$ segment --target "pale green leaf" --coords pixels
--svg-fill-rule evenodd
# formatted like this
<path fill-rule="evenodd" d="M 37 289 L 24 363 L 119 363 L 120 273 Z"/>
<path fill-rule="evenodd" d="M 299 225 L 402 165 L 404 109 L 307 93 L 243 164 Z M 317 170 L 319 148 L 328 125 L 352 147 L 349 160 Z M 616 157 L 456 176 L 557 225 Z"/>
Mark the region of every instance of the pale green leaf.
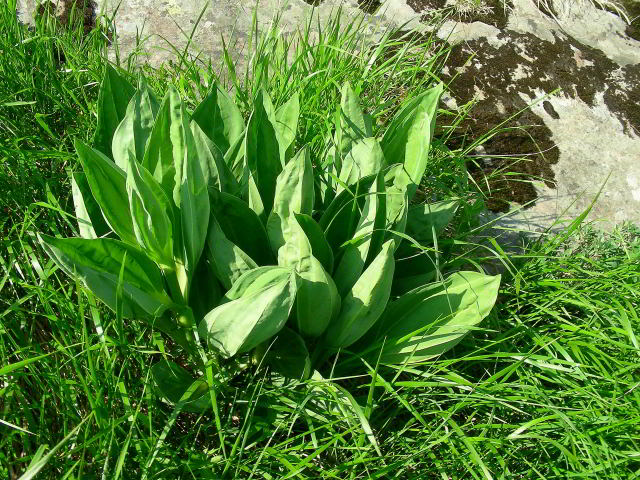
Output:
<path fill-rule="evenodd" d="M 453 274 L 443 282 L 438 282 L 424 286 L 407 293 L 391 304 L 379 322 L 376 338 L 381 344 L 384 338 L 384 348 L 380 361 L 384 363 L 402 364 L 406 361 L 413 363 L 422 362 L 448 351 L 489 314 L 497 298 L 500 282 L 500 275 L 490 276 L 475 272 L 464 271 Z"/>
<path fill-rule="evenodd" d="M 348 347 L 364 335 L 376 322 L 382 314 L 389 300 L 394 271 L 394 240 L 389 240 L 383 246 L 379 254 L 363 273 L 342 302 L 342 307 L 339 315 L 327 330 L 325 341 L 328 346 L 334 348 Z"/>
<path fill-rule="evenodd" d="M 170 200 L 166 195 L 161 186 L 153 177 L 147 169 L 136 161 L 130 152 L 129 159 L 126 184 L 134 230 L 138 242 L 156 262 L 165 267 L 173 267 L 173 208 Z"/>
<path fill-rule="evenodd" d="M 394 116 L 385 132 L 381 143 L 386 160 L 393 163 L 403 163 L 408 174 L 414 186 L 419 185 L 426 169 L 428 160 L 429 149 L 434 133 L 437 109 L 438 103 L 443 91 L 443 83 L 436 86 L 412 99 Z M 409 193 L 413 195 L 413 191 Z"/>
<path fill-rule="evenodd" d="M 200 325 L 200 334 L 207 342 L 210 348 L 214 348 L 219 351 L 221 355 L 227 358 L 239 353 L 246 352 L 272 337 L 284 327 L 294 303 L 296 292 L 296 282 L 294 274 L 289 271 L 282 274 L 277 281 L 262 289 L 254 291 L 250 288 L 240 297 L 217 307 L 207 314 Z"/>
<path fill-rule="evenodd" d="M 142 162 L 147 142 L 151 134 L 155 118 L 158 112 L 158 102 L 143 78 L 141 77 L 138 89 L 129 102 L 125 116 L 114 133 L 112 141 L 112 151 L 114 161 L 122 170 L 126 170 L 130 151 L 134 155 L 138 162 Z"/>
<path fill-rule="evenodd" d="M 296 222 L 293 214 L 298 213 L 311 215 L 314 201 L 313 170 L 308 150 L 304 147 L 289 162 L 278 176 L 276 185 L 273 208 L 267 223 L 267 232 L 272 250 L 275 254 L 285 242 L 291 222 Z"/>

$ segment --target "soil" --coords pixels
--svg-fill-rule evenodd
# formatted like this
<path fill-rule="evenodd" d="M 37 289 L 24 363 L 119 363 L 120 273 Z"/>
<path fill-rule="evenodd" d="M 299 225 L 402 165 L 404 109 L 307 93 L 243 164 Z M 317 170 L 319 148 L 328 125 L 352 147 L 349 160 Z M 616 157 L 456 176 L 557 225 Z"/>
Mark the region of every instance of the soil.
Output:
<path fill-rule="evenodd" d="M 557 37 L 554 43 L 544 41 L 532 35 L 503 31 L 497 38 L 507 41 L 500 47 L 493 46 L 485 39 L 471 41 L 453 47 L 449 61 L 449 71 L 442 79 L 450 81 L 457 75 L 450 87 L 457 104 L 461 105 L 476 99 L 470 115 L 460 126 L 459 135 L 452 139 L 454 147 L 466 145 L 485 134 L 505 120 L 508 116 L 526 108 L 527 104 L 518 94 L 525 94 L 533 99 L 542 91 L 549 93 L 560 87 L 563 95 L 580 99 L 592 107 L 600 94 L 611 112 L 617 116 L 626 132 L 637 131 L 640 127 L 640 65 L 620 67 L 599 51 L 569 39 Z M 536 193 L 532 184 L 522 180 L 533 177 L 543 180 L 548 186 L 553 187 L 554 175 L 551 166 L 558 161 L 559 153 L 552 138 L 551 132 L 544 124 L 543 119 L 528 109 L 509 125 L 509 130 L 492 137 L 483 144 L 484 151 L 477 165 L 469 168 L 478 185 L 485 185 L 485 177 L 489 179 L 491 194 L 488 207 L 494 211 L 507 211 L 509 201 L 525 204 L 536 199 Z M 554 119 L 561 118 L 562 112 L 555 111 L 553 98 L 543 103 L 544 110 Z M 514 163 L 514 155 L 523 156 L 526 160 Z M 510 172 L 509 176 L 498 174 L 502 168 Z M 464 67 L 472 53 L 476 54 L 470 64 Z"/>

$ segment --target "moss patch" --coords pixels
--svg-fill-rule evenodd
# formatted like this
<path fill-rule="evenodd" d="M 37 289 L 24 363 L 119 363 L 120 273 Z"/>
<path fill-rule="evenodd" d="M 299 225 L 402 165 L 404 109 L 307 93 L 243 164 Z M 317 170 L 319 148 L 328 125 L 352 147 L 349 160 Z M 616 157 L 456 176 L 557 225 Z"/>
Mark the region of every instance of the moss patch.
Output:
<path fill-rule="evenodd" d="M 504 42 L 499 48 L 482 39 L 467 42 L 454 47 L 451 52 L 448 75 L 443 75 L 448 82 L 458 75 L 450 87 L 458 105 L 477 100 L 471 114 L 460 126 L 460 135 L 454 139 L 454 144 L 465 145 L 487 133 L 511 115 L 528 106 L 519 93 L 535 99 L 540 90 L 549 93 L 558 88 L 562 89 L 562 95 L 579 99 L 593 107 L 600 95 L 611 112 L 617 116 L 627 133 L 640 125 L 640 65 L 620 67 L 599 51 L 572 40 L 557 37 L 553 43 L 542 40 L 533 35 L 504 31 L 497 37 Z M 484 145 L 487 160 L 469 168 L 479 185 L 485 185 L 485 177 L 490 178 L 489 185 L 491 191 L 490 208 L 495 211 L 505 211 L 510 201 L 525 203 L 536 199 L 535 188 L 524 180 L 533 176 L 543 180 L 548 186 L 553 187 L 554 175 L 551 166 L 557 162 L 559 155 L 550 131 L 544 124 L 543 119 L 527 109 L 521 116 L 509 125 L 510 129 L 489 139 Z M 562 118 L 562 112 L 555 110 L 552 99 L 542 105 L 552 118 Z M 502 168 L 512 173 L 508 175 L 497 174 Z M 514 164 L 514 155 L 526 158 Z M 473 52 L 476 56 L 466 65 Z"/>

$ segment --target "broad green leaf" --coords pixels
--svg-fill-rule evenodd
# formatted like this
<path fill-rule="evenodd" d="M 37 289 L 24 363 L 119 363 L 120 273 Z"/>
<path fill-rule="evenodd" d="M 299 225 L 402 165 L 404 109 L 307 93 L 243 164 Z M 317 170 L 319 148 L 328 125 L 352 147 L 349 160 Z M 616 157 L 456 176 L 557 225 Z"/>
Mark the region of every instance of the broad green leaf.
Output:
<path fill-rule="evenodd" d="M 190 124 L 190 119 L 175 87 L 170 86 L 161 104 L 152 128 L 142 163 L 162 186 L 165 192 L 177 207 L 181 207 L 181 199 L 182 179 L 185 173 L 185 165 L 199 163 Z"/>
<path fill-rule="evenodd" d="M 160 315 L 173 304 L 163 289 L 163 278 L 157 265 L 136 248 L 114 239 L 91 239 L 73 238 L 61 239 L 39 234 L 39 241 L 47 253 L 69 276 L 80 280 L 100 299 L 112 310 L 116 311 L 116 294 L 120 272 L 124 263 L 122 290 L 123 296 L 123 316 L 129 318 L 143 317 L 152 318 Z"/>
<path fill-rule="evenodd" d="M 409 101 L 394 117 L 386 130 L 381 143 L 386 160 L 393 163 L 403 163 L 408 174 L 414 186 L 419 185 L 426 169 L 430 144 L 433 137 L 438 103 L 443 91 L 443 84 L 439 84 Z M 409 193 L 413 195 L 413 191 Z"/>
<path fill-rule="evenodd" d="M 145 153 L 145 148 L 154 126 L 154 120 L 158 112 L 158 102 L 143 78 L 141 77 L 138 89 L 129 102 L 125 116 L 113 135 L 112 144 L 113 160 L 122 170 L 126 170 L 130 151 L 134 155 L 137 161 L 141 162 Z"/>
<path fill-rule="evenodd" d="M 109 62 L 105 62 L 106 64 L 104 75 L 100 87 L 97 103 L 97 109 L 98 115 L 96 131 L 93 138 L 93 147 L 109 158 L 113 158 L 112 149 L 112 142 L 114 133 L 120 123 L 125 117 L 128 105 L 135 92 L 135 88 L 129 83 L 129 81 L 113 68 Z"/>
<path fill-rule="evenodd" d="M 259 193 L 264 213 L 265 219 L 272 209 L 276 185 L 276 180 L 283 167 L 280 155 L 279 145 L 276 132 L 267 112 L 267 108 L 271 103 L 266 91 L 261 90 L 254 105 L 254 109 L 249 120 L 245 140 L 245 156 L 246 162 L 256 187 Z"/>
<path fill-rule="evenodd" d="M 138 242 L 157 263 L 164 267 L 173 268 L 173 238 L 174 234 L 173 225 L 173 208 L 170 200 L 163 191 L 161 186 L 153 177 L 145 167 L 138 163 L 130 151 L 127 173 L 126 184 L 134 230 Z"/>
<path fill-rule="evenodd" d="M 99 206 L 106 221 L 110 227 L 123 241 L 137 245 L 137 240 L 134 232 L 133 223 L 130 212 L 126 183 L 126 173 L 100 152 L 89 147 L 80 141 L 76 139 L 75 147 L 92 194 Z"/>
<path fill-rule="evenodd" d="M 385 174 L 386 206 L 386 227 L 389 231 L 387 237 L 394 237 L 394 231 L 404 233 L 406 226 L 409 203 L 409 188 L 412 181 L 401 163 L 390 167 Z M 397 239 L 396 248 L 400 245 L 400 238 Z"/>
<path fill-rule="evenodd" d="M 422 244 L 433 244 L 434 236 L 440 234 L 450 222 L 453 218 L 459 205 L 459 200 L 446 200 L 438 202 L 410 206 L 408 212 L 406 228 L 407 233 Z"/>
<path fill-rule="evenodd" d="M 214 216 L 212 216 L 209 222 L 209 230 L 207 238 L 206 248 L 207 258 L 211 261 L 211 266 L 216 276 L 220 281 L 226 290 L 230 289 L 233 283 L 244 273 L 254 269 L 258 266 L 244 251 L 228 239 Z"/>
<path fill-rule="evenodd" d="M 224 296 L 223 301 L 224 303 L 241 298 L 241 297 L 252 294 L 282 281 L 283 278 L 293 273 L 291 268 L 270 265 L 255 268 L 255 269 L 244 273 L 238 278 Z"/>
<path fill-rule="evenodd" d="M 346 242 L 352 239 L 356 228 L 361 216 L 361 212 L 370 188 L 376 178 L 376 174 L 364 178 L 348 189 L 343 190 L 336 196 L 320 218 L 319 224 L 324 230 L 325 236 L 335 253 Z"/>
<path fill-rule="evenodd" d="M 258 347 L 259 353 L 264 356 L 260 359 L 263 363 L 270 366 L 273 370 L 287 378 L 302 380 L 309 378 L 311 371 L 311 363 L 310 356 L 304 341 L 294 330 L 284 327 L 277 335 L 275 340 L 269 340 L 265 342 Z"/>
<path fill-rule="evenodd" d="M 342 307 L 339 315 L 327 330 L 325 342 L 329 347 L 336 348 L 348 347 L 364 335 L 376 322 L 382 314 L 389 300 L 394 271 L 394 240 L 389 240 L 383 246 L 379 254 L 363 273 L 342 302 Z"/>
<path fill-rule="evenodd" d="M 266 265 L 276 263 L 269 247 L 269 243 L 264 226 L 254 211 L 243 201 L 232 195 L 221 192 L 210 191 L 211 211 L 220 225 L 226 237 L 245 252 L 259 265 Z"/>
<path fill-rule="evenodd" d="M 110 230 L 105 221 L 99 206 L 95 200 L 88 184 L 85 173 L 75 171 L 72 175 L 72 192 L 76 217 L 77 217 L 80 236 L 88 239 L 101 237 L 107 234 Z"/>
<path fill-rule="evenodd" d="M 207 314 L 200 325 L 200 334 L 207 342 L 210 348 L 215 348 L 226 358 L 248 351 L 277 334 L 284 327 L 294 303 L 296 292 L 296 283 L 295 274 L 289 271 L 282 274 L 279 280 L 264 288 L 254 292 L 250 287 L 241 297 L 217 307 Z"/>
<path fill-rule="evenodd" d="M 378 175 L 376 180 L 372 185 L 366 198 L 361 216 L 352 240 L 342 250 L 342 254 L 334 275 L 339 294 L 344 297 L 357 281 L 364 269 L 368 258 L 373 258 L 378 252 L 383 240 L 386 217 L 386 203 L 384 187 L 384 179 L 383 175 Z"/>
<path fill-rule="evenodd" d="M 272 251 L 277 254 L 278 250 L 285 242 L 291 222 L 295 222 L 294 213 L 311 215 L 314 201 L 313 176 L 313 169 L 307 148 L 303 148 L 296 155 L 284 168 L 277 178 L 273 208 L 267 223 L 267 231 Z"/>
<path fill-rule="evenodd" d="M 236 180 L 239 186 L 239 191 L 242 192 L 243 197 L 246 195 L 245 191 L 248 181 L 248 170 L 245 166 L 245 136 L 244 132 L 230 147 L 223 157 L 226 164 Z"/>
<path fill-rule="evenodd" d="M 384 156 L 379 144 L 378 140 L 372 137 L 354 140 L 351 148 L 343 160 L 339 178 L 341 182 L 349 186 L 354 184 L 363 178 L 373 174 L 378 174 L 384 163 Z M 343 189 L 342 185 L 338 183 L 337 190 L 338 194 Z"/>
<path fill-rule="evenodd" d="M 295 329 L 304 336 L 319 337 L 339 311 L 341 300 L 334 282 L 322 265 L 312 254 L 311 246 L 303 230 L 294 218 L 290 225 L 285 244 L 278 250 L 278 265 L 285 267 L 293 267 L 299 276 L 296 303 L 296 312 L 292 320 Z"/>
<path fill-rule="evenodd" d="M 242 135 L 245 127 L 241 112 L 227 93 L 216 82 L 212 86 L 205 99 L 201 102 L 193 113 L 192 118 L 200 127 L 205 134 L 221 152 L 224 155 L 229 149 Z"/>
<path fill-rule="evenodd" d="M 339 117 L 336 122 L 336 144 L 338 148 L 338 152 L 343 156 L 347 154 L 351 149 L 352 143 L 358 140 L 368 137 L 372 137 L 371 119 L 363 114 L 359 98 L 353 90 L 348 82 L 343 85 L 341 92 L 341 100 L 340 109 L 338 113 Z"/>
<path fill-rule="evenodd" d="M 216 145 L 207 137 L 196 122 L 192 120 L 190 125 L 194 141 L 194 145 L 200 165 L 204 178 L 205 184 L 212 188 L 229 193 L 235 194 L 239 192 L 239 186 L 233 174 L 225 162 L 223 155 Z"/>
<path fill-rule="evenodd" d="M 200 164 L 197 159 L 196 149 L 192 147 L 193 141 L 190 130 L 185 130 L 187 142 L 187 150 L 182 169 L 182 175 L 180 179 L 180 208 L 183 244 L 185 253 L 185 266 L 190 279 L 195 272 L 206 241 L 210 214 L 210 203 L 208 190 Z M 195 157 L 189 154 L 194 151 Z"/>
<path fill-rule="evenodd" d="M 286 163 L 290 157 L 291 148 L 295 139 L 300 110 L 299 99 L 299 94 L 296 92 L 292 97 L 275 112 L 275 125 L 278 138 L 281 160 Z"/>
<path fill-rule="evenodd" d="M 294 214 L 298 223 L 303 230 L 311 246 L 313 256 L 321 262 L 325 270 L 329 273 L 333 272 L 334 261 L 333 252 L 330 247 L 319 224 L 309 215 L 301 214 Z"/>
<path fill-rule="evenodd" d="M 211 402 L 208 393 L 208 387 L 207 382 L 203 379 L 196 379 L 188 372 L 183 368 L 174 362 L 163 359 L 151 367 L 151 373 L 155 386 L 160 394 L 166 399 L 173 404 L 178 404 L 190 387 L 193 392 L 184 405 L 183 410 L 196 413 L 201 413 L 211 408 Z"/>
<path fill-rule="evenodd" d="M 248 205 L 255 213 L 261 221 L 266 224 L 268 217 L 268 213 L 265 209 L 265 207 L 261 196 L 254 176 L 250 172 L 248 176 L 247 189 Z"/>
<path fill-rule="evenodd" d="M 380 344 L 385 339 L 384 348 L 380 361 L 387 364 L 419 363 L 444 353 L 454 346 L 471 330 L 489 314 L 497 298 L 500 282 L 500 275 L 489 276 L 475 272 L 457 272 L 450 276 L 443 282 L 437 282 L 411 291 L 390 304 L 379 324 L 376 337 Z"/>

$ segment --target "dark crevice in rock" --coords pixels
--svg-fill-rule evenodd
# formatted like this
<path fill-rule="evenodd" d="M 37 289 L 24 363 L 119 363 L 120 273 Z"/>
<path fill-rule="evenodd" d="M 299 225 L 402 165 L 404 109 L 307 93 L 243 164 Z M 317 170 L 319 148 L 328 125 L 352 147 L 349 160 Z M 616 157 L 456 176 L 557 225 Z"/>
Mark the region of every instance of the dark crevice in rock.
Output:
<path fill-rule="evenodd" d="M 420 13 L 427 12 L 422 18 L 423 21 L 428 21 L 429 17 L 429 12 L 446 9 L 450 12 L 451 18 L 455 20 L 467 23 L 471 23 L 477 21 L 492 25 L 498 28 L 503 28 L 507 26 L 509 9 L 512 5 L 510 1 L 504 2 L 501 0 L 486 0 L 480 5 L 471 0 L 461 1 L 456 7 L 448 5 L 446 0 L 408 0 L 407 5 L 411 7 L 415 12 Z"/>
<path fill-rule="evenodd" d="M 477 98 L 477 103 L 460 126 L 459 135 L 453 139 L 453 146 L 463 146 L 484 135 L 510 115 L 528 106 L 518 93 L 534 98 L 542 91 L 549 93 L 558 88 L 562 88 L 561 95 L 580 99 L 592 107 L 600 94 L 611 112 L 615 114 L 627 132 L 640 124 L 640 66 L 620 67 L 599 51 L 570 40 L 559 38 L 553 43 L 542 40 L 532 35 L 505 31 L 497 36 L 505 42 L 497 48 L 484 39 L 466 42 L 453 48 L 449 60 L 449 70 L 443 79 L 450 80 L 459 73 L 450 88 L 459 106 Z M 543 179 L 548 186 L 553 187 L 554 175 L 551 166 L 557 162 L 559 153 L 552 139 L 551 131 L 544 125 L 543 119 L 530 110 L 526 111 L 510 124 L 508 130 L 492 137 L 483 146 L 486 160 L 469 169 L 479 185 L 485 185 L 485 175 L 490 178 L 491 199 L 488 206 L 495 211 L 505 211 L 508 207 L 507 201 L 526 203 L 537 198 L 532 184 L 522 181 L 532 177 Z M 562 117 L 562 111 L 557 112 L 552 97 L 543 108 L 553 118 Z M 526 156 L 526 161 L 514 162 L 513 155 Z M 510 175 L 496 175 L 501 169 L 507 169 Z M 464 67 L 472 53 L 477 55 Z"/>
<path fill-rule="evenodd" d="M 376 13 L 382 4 L 382 2 L 378 0 L 357 0 L 358 6 L 362 11 L 368 14 L 372 15 Z"/>

